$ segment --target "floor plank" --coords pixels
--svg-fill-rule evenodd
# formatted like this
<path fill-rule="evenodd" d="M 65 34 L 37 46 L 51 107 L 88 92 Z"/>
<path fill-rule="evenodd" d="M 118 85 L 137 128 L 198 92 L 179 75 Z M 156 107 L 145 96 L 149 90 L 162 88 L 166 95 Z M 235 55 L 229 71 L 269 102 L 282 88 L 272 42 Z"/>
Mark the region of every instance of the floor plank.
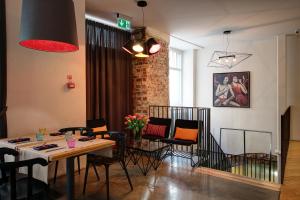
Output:
<path fill-rule="evenodd" d="M 280 200 L 300 200 L 300 188 L 299 190 L 300 182 L 300 141 L 290 141 L 287 159 L 286 165 L 285 172 L 284 182 L 281 189 Z"/>

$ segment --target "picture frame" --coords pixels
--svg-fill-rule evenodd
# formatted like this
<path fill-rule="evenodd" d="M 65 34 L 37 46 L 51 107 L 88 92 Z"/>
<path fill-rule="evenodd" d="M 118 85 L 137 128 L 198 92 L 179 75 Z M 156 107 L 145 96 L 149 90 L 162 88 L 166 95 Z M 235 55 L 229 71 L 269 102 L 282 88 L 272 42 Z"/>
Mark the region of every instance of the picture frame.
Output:
<path fill-rule="evenodd" d="M 235 72 L 217 73 L 213 73 L 213 106 L 216 107 L 221 107 L 244 108 L 250 108 L 250 73 L 249 71 L 245 71 L 243 72 Z"/>

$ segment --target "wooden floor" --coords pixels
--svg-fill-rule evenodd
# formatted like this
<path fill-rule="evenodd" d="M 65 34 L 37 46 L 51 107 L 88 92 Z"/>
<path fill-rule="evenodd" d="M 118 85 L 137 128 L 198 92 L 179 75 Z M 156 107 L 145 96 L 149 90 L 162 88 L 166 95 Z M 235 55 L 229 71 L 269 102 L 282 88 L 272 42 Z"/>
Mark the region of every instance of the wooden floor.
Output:
<path fill-rule="evenodd" d="M 280 198 L 280 200 L 300 200 L 300 141 L 290 141 L 285 172 L 284 182 L 282 186 Z"/>
<path fill-rule="evenodd" d="M 190 167 L 190 163 L 185 159 L 178 159 L 174 158 L 173 162 L 168 157 L 159 168 L 157 172 L 152 170 L 146 177 L 142 175 L 137 166 L 131 164 L 127 167 L 133 184 L 134 190 L 130 191 L 128 183 L 123 171 L 119 164 L 115 164 L 111 167 L 110 174 L 110 200 L 197 200 L 278 200 L 279 196 L 279 192 L 274 191 L 253 186 L 208 175 L 199 173 Z M 76 200 L 106 200 L 105 190 L 106 188 L 104 181 L 105 179 L 103 167 L 97 167 L 100 174 L 100 181 L 97 181 L 94 171 L 90 169 L 86 194 L 82 195 L 84 170 L 79 176 L 76 172 L 75 183 L 75 192 Z M 63 176 L 58 179 L 56 184 L 50 186 L 50 191 L 49 195 L 53 197 L 52 199 L 59 200 L 65 200 L 66 196 L 65 192 L 66 178 Z"/>

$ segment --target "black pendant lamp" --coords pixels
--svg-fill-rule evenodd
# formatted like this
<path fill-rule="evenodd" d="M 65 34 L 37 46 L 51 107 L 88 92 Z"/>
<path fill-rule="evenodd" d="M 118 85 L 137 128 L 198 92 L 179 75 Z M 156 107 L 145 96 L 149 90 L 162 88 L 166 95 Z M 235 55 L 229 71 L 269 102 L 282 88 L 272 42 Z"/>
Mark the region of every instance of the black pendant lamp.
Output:
<path fill-rule="evenodd" d="M 146 58 L 160 51 L 161 46 L 154 38 L 150 38 L 146 40 L 146 31 L 144 25 L 144 12 L 143 8 L 147 6 L 147 1 L 145 0 L 137 0 L 137 6 L 142 8 L 143 20 L 143 26 L 141 27 L 137 27 L 137 28 L 133 30 L 131 40 L 126 43 L 122 48 L 124 50 L 130 54 L 134 55 L 136 57 L 142 58 Z"/>
<path fill-rule="evenodd" d="M 19 44 L 24 47 L 28 48 L 42 51 L 55 52 L 71 52 L 79 50 L 78 41 L 76 23 L 74 4 L 73 0 L 23 0 L 22 9 L 21 25 L 20 40 Z"/>

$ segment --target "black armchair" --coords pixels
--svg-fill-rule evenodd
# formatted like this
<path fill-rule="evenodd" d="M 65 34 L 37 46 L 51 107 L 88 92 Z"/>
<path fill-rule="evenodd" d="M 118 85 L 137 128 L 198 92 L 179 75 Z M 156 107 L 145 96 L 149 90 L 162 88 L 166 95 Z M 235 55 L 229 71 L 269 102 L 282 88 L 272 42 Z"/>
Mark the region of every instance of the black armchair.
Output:
<path fill-rule="evenodd" d="M 160 118 L 150 117 L 149 120 L 148 124 L 164 126 L 166 126 L 164 136 L 153 135 L 151 134 L 147 134 L 147 129 L 146 127 L 146 131 L 142 136 L 143 139 L 147 139 L 151 141 L 153 141 L 169 138 L 170 129 L 172 121 L 171 119 L 167 118 Z"/>
<path fill-rule="evenodd" d="M 194 152 L 193 147 L 194 145 L 198 145 L 199 135 L 200 134 L 198 131 L 198 136 L 196 140 L 197 141 L 191 140 L 175 139 L 176 129 L 176 128 L 195 129 L 201 131 L 202 123 L 202 121 L 192 120 L 186 120 L 178 119 L 175 121 L 175 125 L 173 133 L 172 138 L 168 139 L 163 139 L 163 142 L 171 145 L 171 156 L 177 156 L 190 159 L 191 161 L 191 165 L 192 167 L 195 166 L 195 161 L 194 163 L 193 156 Z M 190 151 L 189 154 L 180 153 L 176 153 L 174 150 L 174 145 L 179 145 L 186 146 L 190 147 Z"/>
<path fill-rule="evenodd" d="M 18 152 L 12 149 L 6 148 L 0 148 L 0 167 L 2 175 L 2 179 L 7 179 L 6 173 L 9 172 L 9 181 L 3 182 L 0 186 L 0 199 L 9 199 L 13 200 L 18 199 L 44 199 L 48 196 L 45 192 L 48 188 L 47 184 L 43 182 L 33 178 L 32 174 L 33 166 L 37 164 L 44 166 L 48 165 L 48 163 L 45 159 L 39 158 L 32 159 L 28 160 L 11 162 L 4 162 L 4 155 L 18 156 Z M 17 169 L 21 167 L 27 167 L 28 171 L 28 175 L 23 178 L 18 179 L 16 178 L 17 174 Z"/>
<path fill-rule="evenodd" d="M 127 169 L 125 162 L 125 155 L 126 141 L 125 134 L 118 132 L 109 132 L 110 138 L 108 139 L 115 141 L 116 143 L 116 148 L 113 148 L 113 152 L 112 157 L 104 156 L 103 155 L 89 154 L 87 156 L 87 161 L 84 182 L 83 195 L 85 192 L 87 181 L 89 166 L 90 164 L 97 165 L 104 165 L 106 170 L 106 181 L 107 195 L 107 199 L 109 199 L 109 166 L 113 164 L 114 163 L 119 162 L 125 173 L 127 177 L 131 190 L 133 190 L 133 188 Z"/>

